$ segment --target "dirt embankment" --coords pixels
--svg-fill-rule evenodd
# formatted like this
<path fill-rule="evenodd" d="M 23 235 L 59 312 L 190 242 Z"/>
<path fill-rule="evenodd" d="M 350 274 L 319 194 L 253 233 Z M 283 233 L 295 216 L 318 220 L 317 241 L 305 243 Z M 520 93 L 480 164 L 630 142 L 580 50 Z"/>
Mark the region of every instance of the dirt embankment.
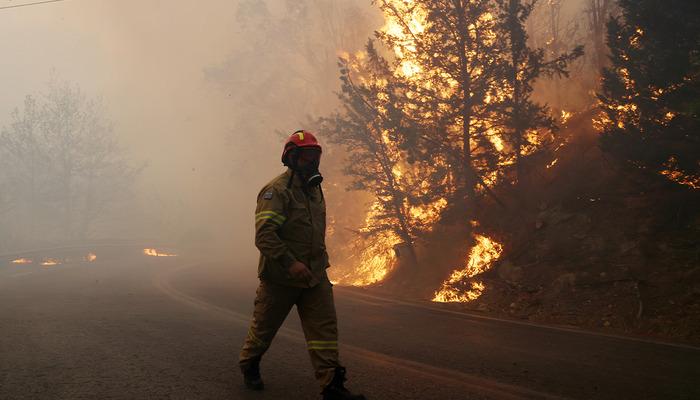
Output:
<path fill-rule="evenodd" d="M 483 225 L 498 227 L 509 249 L 495 267 L 480 277 L 489 289 L 471 306 L 487 312 L 531 320 L 639 335 L 648 335 L 700 344 L 700 193 L 669 181 L 660 175 L 621 166 L 601 152 L 595 135 L 587 124 L 590 119 L 583 115 L 567 133 L 569 142 L 554 155 L 558 160 L 554 166 L 534 172 L 537 178 L 528 182 L 520 201 L 512 202 L 507 212 L 490 206 L 483 215 Z"/>
<path fill-rule="evenodd" d="M 480 205 L 478 218 L 485 233 L 504 244 L 503 256 L 490 270 L 471 279 L 485 283 L 486 290 L 477 300 L 467 303 L 452 303 L 445 306 L 526 320 L 634 335 L 650 336 L 690 343 L 700 343 L 700 209 L 700 192 L 668 181 L 661 175 L 623 166 L 601 152 L 596 135 L 590 125 L 590 115 L 583 114 L 571 122 L 561 135 L 564 145 L 533 166 L 530 177 L 517 192 L 511 187 L 495 191 L 508 207 L 503 208 L 485 197 Z M 402 292 L 428 299 L 449 265 L 458 265 L 465 255 L 451 233 L 431 245 L 443 259 L 433 257 L 439 266 L 422 277 L 412 290 L 401 284 Z M 386 284 L 385 289 L 396 287 L 395 282 Z M 555 158 L 557 163 L 547 168 Z"/>

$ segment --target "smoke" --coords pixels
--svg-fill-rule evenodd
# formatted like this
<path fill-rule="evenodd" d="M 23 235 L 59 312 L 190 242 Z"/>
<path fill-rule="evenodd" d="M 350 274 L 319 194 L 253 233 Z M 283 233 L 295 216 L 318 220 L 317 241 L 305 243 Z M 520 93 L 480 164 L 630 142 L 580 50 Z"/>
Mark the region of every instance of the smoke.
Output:
<path fill-rule="evenodd" d="M 234 257 L 252 261 L 256 255 L 252 242 L 253 230 L 252 217 L 259 188 L 282 170 L 279 160 L 282 139 L 275 131 L 291 132 L 301 127 L 303 121 L 331 110 L 337 86 L 336 46 L 350 47 L 356 41 L 359 47 L 375 27 L 369 22 L 362 26 L 358 22 L 374 11 L 366 1 L 251 2 L 222 0 L 200 1 L 97 1 L 69 0 L 56 3 L 0 11 L 0 46 L 5 62 L 2 70 L 3 90 L 0 99 L 0 125 L 8 125 L 10 112 L 21 105 L 26 95 L 45 92 L 49 79 L 65 80 L 79 86 L 89 97 L 101 99 L 123 147 L 136 164 L 147 164 L 139 179 L 133 204 L 123 208 L 95 236 L 152 238 L 180 245 L 195 242 L 206 243 Z M 303 44 L 309 55 L 324 55 L 311 61 L 284 49 Z M 326 29 L 335 31 L 335 37 L 320 37 Z M 251 4 L 265 15 L 249 13 Z M 258 25 L 266 17 L 269 25 Z"/>
<path fill-rule="evenodd" d="M 252 216 L 259 188 L 282 170 L 279 160 L 282 139 L 278 132 L 291 132 L 299 128 L 314 129 L 307 121 L 334 110 L 339 82 L 336 62 L 339 52 L 354 52 L 384 23 L 379 12 L 368 0 L 279 0 L 261 1 L 241 0 L 179 1 L 155 0 L 101 1 L 67 0 L 63 2 L 0 11 L 0 48 L 5 62 L 1 70 L 3 89 L 0 99 L 0 125 L 8 124 L 10 111 L 22 104 L 25 95 L 43 93 L 50 78 L 76 83 L 88 96 L 101 98 L 120 140 L 135 164 L 147 163 L 137 183 L 133 204 L 123 208 L 95 236 L 153 238 L 178 245 L 197 242 L 209 244 L 233 257 L 254 261 Z M 574 18 L 583 8 L 584 1 L 565 1 L 566 18 Z M 324 157 L 323 169 L 339 171 L 338 157 Z"/>

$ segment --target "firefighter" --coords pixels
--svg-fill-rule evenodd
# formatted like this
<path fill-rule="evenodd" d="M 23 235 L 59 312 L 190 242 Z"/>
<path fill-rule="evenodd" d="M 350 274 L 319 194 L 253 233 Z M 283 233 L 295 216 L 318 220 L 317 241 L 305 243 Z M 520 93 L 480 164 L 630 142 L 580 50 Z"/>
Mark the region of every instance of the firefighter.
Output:
<path fill-rule="evenodd" d="M 365 396 L 352 394 L 344 386 L 345 370 L 339 362 L 337 321 L 331 284 L 326 273 L 329 263 L 325 245 L 326 211 L 324 196 L 320 184 L 323 179 L 319 171 L 322 150 L 313 133 L 301 130 L 291 135 L 284 146 L 282 161 L 288 169 L 265 186 L 258 195 L 255 219 L 256 234 L 255 243 L 261 254 L 258 267 L 259 284 L 256 295 L 252 321 L 240 355 L 240 365 L 246 387 L 260 391 L 264 386 L 259 369 L 260 361 L 292 307 L 296 305 L 306 339 L 306 343 L 316 377 L 321 387 L 324 400 L 345 399 L 364 400 Z"/>

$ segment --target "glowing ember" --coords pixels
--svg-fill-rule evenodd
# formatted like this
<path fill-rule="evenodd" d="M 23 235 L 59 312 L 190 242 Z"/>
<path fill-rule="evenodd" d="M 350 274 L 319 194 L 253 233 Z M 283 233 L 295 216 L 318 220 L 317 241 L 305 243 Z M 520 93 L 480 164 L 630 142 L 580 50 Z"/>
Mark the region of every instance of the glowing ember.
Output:
<path fill-rule="evenodd" d="M 88 262 L 92 262 L 96 260 L 97 258 L 97 256 L 93 253 L 89 253 L 85 256 L 84 260 Z"/>
<path fill-rule="evenodd" d="M 677 114 L 669 111 L 664 116 L 664 122 L 667 123 L 674 119 Z"/>
<path fill-rule="evenodd" d="M 42 266 L 53 266 L 62 264 L 57 260 L 52 258 L 45 258 L 41 263 Z"/>
<path fill-rule="evenodd" d="M 562 124 L 566 124 L 570 119 L 572 117 L 572 113 L 564 110 L 562 110 L 561 113 L 561 117 L 560 117 Z"/>
<path fill-rule="evenodd" d="M 178 255 L 173 254 L 163 253 L 154 248 L 145 248 L 143 251 L 144 254 L 148 256 L 159 257 L 175 257 Z"/>
<path fill-rule="evenodd" d="M 700 177 L 694 176 L 685 175 L 678 169 L 677 165 L 678 161 L 675 157 L 671 157 L 664 165 L 665 169 L 659 173 L 672 181 L 682 185 L 688 186 L 695 190 L 700 189 Z"/>
<path fill-rule="evenodd" d="M 554 159 L 551 163 L 546 166 L 547 169 L 549 169 L 553 167 L 557 164 L 558 160 L 558 158 L 556 159 Z"/>
<path fill-rule="evenodd" d="M 12 264 L 31 264 L 33 261 L 30 259 L 24 258 L 20 258 L 11 261 Z"/>
<path fill-rule="evenodd" d="M 465 268 L 454 271 L 450 277 L 444 282 L 439 290 L 435 292 L 432 302 L 467 302 L 475 300 L 483 293 L 485 286 L 482 282 L 472 282 L 469 289 L 464 289 L 456 287 L 464 280 L 473 277 L 490 269 L 492 263 L 500 258 L 503 250 L 503 246 L 489 238 L 481 235 L 475 235 L 475 245 L 471 250 L 469 254 L 467 264 Z"/>
<path fill-rule="evenodd" d="M 531 129 L 526 132 L 526 142 L 521 151 L 521 155 L 525 156 L 529 155 L 535 152 L 543 143 L 544 138 L 541 132 L 535 129 Z"/>

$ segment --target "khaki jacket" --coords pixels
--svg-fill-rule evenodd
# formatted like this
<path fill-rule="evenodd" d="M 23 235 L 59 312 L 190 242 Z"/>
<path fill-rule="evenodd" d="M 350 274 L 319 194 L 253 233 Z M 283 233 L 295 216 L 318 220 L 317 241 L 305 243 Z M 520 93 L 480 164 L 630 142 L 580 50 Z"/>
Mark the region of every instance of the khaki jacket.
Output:
<path fill-rule="evenodd" d="M 258 195 L 255 219 L 256 232 L 255 243 L 261 254 L 258 269 L 258 276 L 262 279 L 289 286 L 304 287 L 313 287 L 321 281 L 327 280 L 326 269 L 329 265 L 328 256 L 325 244 L 326 212 L 325 202 L 320 187 L 306 189 L 298 176 L 294 176 L 293 181 L 288 185 L 293 173 L 289 169 L 264 186 Z M 288 267 L 295 261 L 300 261 L 308 267 L 316 278 L 309 282 L 292 279 L 288 272 Z"/>

